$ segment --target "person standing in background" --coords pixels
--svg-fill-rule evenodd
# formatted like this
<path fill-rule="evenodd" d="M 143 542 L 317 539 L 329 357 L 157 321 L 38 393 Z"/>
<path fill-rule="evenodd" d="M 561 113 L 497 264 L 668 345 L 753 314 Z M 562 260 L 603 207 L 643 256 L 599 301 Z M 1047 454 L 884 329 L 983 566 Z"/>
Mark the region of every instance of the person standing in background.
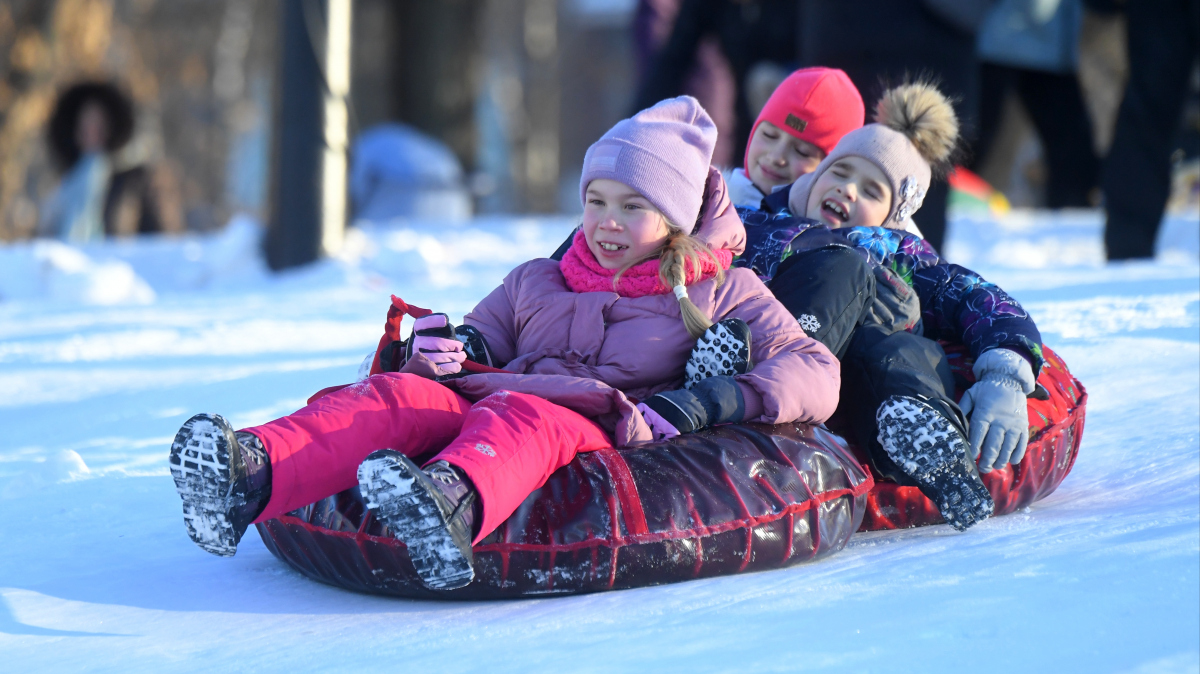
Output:
<path fill-rule="evenodd" d="M 41 208 L 38 233 L 74 244 L 80 244 L 102 239 L 106 236 L 182 230 L 177 193 L 168 173 L 141 163 L 118 165 L 117 154 L 133 137 L 135 116 L 132 102 L 116 85 L 105 82 L 83 82 L 69 87 L 58 98 L 47 128 L 50 151 L 63 173 L 62 181 Z"/>
<path fill-rule="evenodd" d="M 84 83 L 71 86 L 58 99 L 48 127 L 50 147 L 64 173 L 61 183 L 42 210 L 40 228 L 43 234 L 74 244 L 80 244 L 104 238 L 104 206 L 112 170 L 109 155 L 124 146 L 133 134 L 133 112 L 131 102 L 115 86 L 102 83 Z"/>
<path fill-rule="evenodd" d="M 979 30 L 977 47 L 981 65 L 981 96 L 979 133 L 973 158 L 973 168 L 977 169 L 985 159 L 1000 126 L 1005 99 L 1010 90 L 1015 90 L 1034 125 L 1044 150 L 1048 175 L 1044 201 L 1049 208 L 1098 206 L 1099 161 L 1093 143 L 1092 128 L 1077 75 L 1079 59 L 1079 40 L 1083 8 L 1081 0 L 1001 0 L 992 6 Z"/>
<path fill-rule="evenodd" d="M 793 0 L 674 0 L 679 7 L 669 34 L 660 48 L 641 51 L 652 55 L 643 71 L 640 85 L 632 107 L 635 111 L 648 107 L 659 100 L 679 95 L 699 86 L 712 89 L 713 97 L 727 95 L 718 82 L 695 82 L 700 78 L 688 76 L 696 69 L 702 69 L 702 77 L 725 72 L 714 64 L 714 56 L 724 55 L 732 74 L 734 97 L 734 119 L 728 135 L 720 115 L 700 91 L 695 92 L 702 103 L 713 112 L 723 138 L 728 138 L 728 156 L 724 156 L 720 146 L 713 163 L 720 165 L 741 161 L 758 111 L 750 109 L 746 94 L 747 76 L 755 66 L 763 62 L 771 62 L 786 67 L 785 73 L 790 71 L 796 59 L 798 26 L 797 3 Z M 635 20 L 635 39 L 639 45 L 653 44 L 649 20 L 652 16 L 665 17 L 670 0 L 641 0 Z M 718 54 L 709 53 L 711 42 L 707 38 L 715 38 Z"/>
<path fill-rule="evenodd" d="M 1171 155 L 1187 91 L 1188 77 L 1193 72 L 1200 47 L 1200 0 L 1136 0 L 1125 3 L 1129 65 L 1129 79 L 1118 115 L 1112 148 L 1104 164 L 1101 180 L 1107 213 L 1105 236 L 1107 256 L 1110 261 L 1153 257 L 1156 237 L 1171 189 Z"/>
<path fill-rule="evenodd" d="M 799 0 L 800 52 L 801 65 L 840 68 L 846 72 L 862 94 L 868 110 L 873 108 L 885 89 L 914 76 L 931 77 L 953 102 L 966 139 L 972 140 L 978 105 L 978 63 L 975 56 L 975 31 L 989 3 L 984 0 Z M 944 179 L 931 184 L 916 222 L 928 242 L 940 251 L 945 240 L 946 210 L 949 188 Z"/>

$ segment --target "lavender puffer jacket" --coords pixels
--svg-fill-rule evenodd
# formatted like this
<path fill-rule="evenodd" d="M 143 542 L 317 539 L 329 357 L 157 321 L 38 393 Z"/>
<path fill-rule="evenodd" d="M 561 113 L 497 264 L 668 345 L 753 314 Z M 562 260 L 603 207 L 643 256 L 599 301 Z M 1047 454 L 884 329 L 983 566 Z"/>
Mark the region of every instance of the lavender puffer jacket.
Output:
<path fill-rule="evenodd" d="M 453 381 L 453 386 L 472 399 L 500 389 L 535 392 L 573 409 L 580 407 L 577 394 L 591 391 L 612 403 L 602 410 L 586 405 L 576 410 L 593 417 L 611 416 L 608 424 L 620 445 L 650 440 L 650 432 L 627 398 L 643 399 L 660 391 L 682 387 L 686 360 L 696 341 L 685 329 L 674 294 L 624 298 L 613 292 L 574 293 L 568 287 L 556 261 L 537 258 L 518 267 L 463 320 L 483 333 L 495 359 L 512 374 L 480 374 Z M 840 383 L 840 363 L 822 344 L 806 336 L 797 323 L 752 271 L 731 268 L 721 286 L 711 279 L 688 286 L 690 298 L 713 322 L 733 316 L 745 320 L 752 331 L 752 372 L 736 377 L 745 398 L 748 421 L 779 423 L 794 421 L 823 423 L 837 406 Z M 696 236 L 715 249 L 725 248 L 738 255 L 745 246 L 745 230 L 727 195 L 724 181 L 714 168 L 710 175 Z"/>

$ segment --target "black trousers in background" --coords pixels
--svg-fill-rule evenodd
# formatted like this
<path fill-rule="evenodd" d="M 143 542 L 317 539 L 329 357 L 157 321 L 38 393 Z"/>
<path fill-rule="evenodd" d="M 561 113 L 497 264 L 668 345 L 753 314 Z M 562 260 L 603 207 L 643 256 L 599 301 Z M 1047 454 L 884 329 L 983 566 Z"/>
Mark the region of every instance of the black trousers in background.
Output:
<path fill-rule="evenodd" d="M 1049 208 L 1086 207 L 1094 205 L 1090 201 L 1092 190 L 1098 186 L 1100 162 L 1094 151 L 1091 122 L 1085 107 L 1081 88 L 1076 75 L 1044 72 L 986 63 L 981 65 L 981 95 L 979 137 L 972 160 L 973 167 L 978 168 L 986 158 L 1000 125 L 1006 94 L 1014 89 L 1034 124 L 1043 148 L 1048 172 L 1045 199 Z"/>
<path fill-rule="evenodd" d="M 1119 113 L 1112 147 L 1104 165 L 1102 180 L 1107 212 L 1105 242 L 1109 260 L 1153 257 L 1155 241 L 1170 192 L 1172 143 L 1178 129 L 1187 88 L 1187 81 L 1200 48 L 1200 0 L 1136 0 L 1126 4 L 1130 75 Z"/>
<path fill-rule="evenodd" d="M 902 83 L 907 78 L 923 76 L 934 78 L 943 93 L 951 98 L 962 125 L 962 134 L 967 141 L 973 140 L 978 104 L 979 71 L 975 54 L 975 37 L 956 28 L 931 12 L 922 0 L 799 0 L 801 33 L 799 44 L 801 65 L 842 68 L 862 93 L 869 123 L 876 103 L 886 87 Z M 928 242 L 940 251 L 943 247 L 946 231 L 946 208 L 949 190 L 946 180 L 934 179 L 921 208 L 913 217 Z"/>
<path fill-rule="evenodd" d="M 768 286 L 782 304 L 802 323 L 816 321 L 821 327 L 805 332 L 828 347 L 841 361 L 842 386 L 838 409 L 829 423 L 830 428 L 866 450 L 878 474 L 901 484 L 915 484 L 898 469 L 879 444 L 875 414 L 881 403 L 892 395 L 922 397 L 965 431 L 965 424 L 960 410 L 953 400 L 955 384 L 945 353 L 936 341 L 908 332 L 896 332 L 870 322 L 869 314 L 876 295 L 876 278 L 861 255 L 847 247 L 831 246 L 795 254 L 784 261 Z"/>

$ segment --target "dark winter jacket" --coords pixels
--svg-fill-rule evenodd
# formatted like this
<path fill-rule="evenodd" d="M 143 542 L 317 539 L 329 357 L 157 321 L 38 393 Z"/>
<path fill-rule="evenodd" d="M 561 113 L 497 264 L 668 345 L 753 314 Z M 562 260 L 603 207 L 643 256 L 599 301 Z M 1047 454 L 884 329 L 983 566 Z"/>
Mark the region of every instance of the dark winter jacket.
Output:
<path fill-rule="evenodd" d="M 993 348 L 1008 348 L 1028 356 L 1036 376 L 1043 363 L 1040 334 L 1033 320 L 1015 299 L 971 270 L 943 261 L 930 244 L 921 238 L 905 232 L 881 227 L 859 227 L 832 229 L 817 221 L 792 215 L 786 208 L 786 200 L 768 198 L 763 201 L 766 210 L 738 208 L 747 233 L 746 250 L 732 265 L 751 269 L 768 283 L 783 260 L 796 253 L 832 245 L 848 246 L 863 255 L 871 265 L 886 267 L 913 288 L 920 302 L 921 321 L 910 330 L 930 338 L 962 343 L 968 347 L 973 358 Z"/>

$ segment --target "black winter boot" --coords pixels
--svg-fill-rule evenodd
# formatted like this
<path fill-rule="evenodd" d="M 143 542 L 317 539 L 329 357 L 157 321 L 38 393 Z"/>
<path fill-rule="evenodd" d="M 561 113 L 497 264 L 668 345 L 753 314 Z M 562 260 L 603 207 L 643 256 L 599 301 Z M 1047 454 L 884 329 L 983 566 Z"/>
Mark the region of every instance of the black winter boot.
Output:
<path fill-rule="evenodd" d="M 405 543 L 414 567 L 424 584 L 433 590 L 451 590 L 468 585 L 474 577 L 472 543 L 476 515 L 477 493 L 469 481 L 447 462 L 439 461 L 422 470 L 405 455 L 390 449 L 371 452 L 358 469 L 360 491 L 367 505 L 390 530 L 395 538 Z"/>
<path fill-rule="evenodd" d="M 204 550 L 222 556 L 233 556 L 242 536 L 252 521 L 265 509 L 271 494 L 271 468 L 268 456 L 259 439 L 251 433 L 236 432 L 222 416 L 213 414 L 198 414 L 185 422 L 175 437 L 170 452 L 170 468 L 178 492 L 182 500 L 185 524 L 193 541 Z"/>
<path fill-rule="evenodd" d="M 993 499 L 981 480 L 975 463 L 970 456 L 968 441 L 960 428 L 951 421 L 948 415 L 924 397 L 890 396 L 877 409 L 878 440 L 888 455 L 900 470 L 915 481 L 921 491 L 936 504 L 945 520 L 961 532 L 990 516 L 994 509 Z"/>
<path fill-rule="evenodd" d="M 750 359 L 751 333 L 747 323 L 739 318 L 729 318 L 710 326 L 698 340 L 687 361 L 684 388 L 689 389 L 704 379 L 715 376 L 732 376 L 745 373 L 753 367 Z"/>

